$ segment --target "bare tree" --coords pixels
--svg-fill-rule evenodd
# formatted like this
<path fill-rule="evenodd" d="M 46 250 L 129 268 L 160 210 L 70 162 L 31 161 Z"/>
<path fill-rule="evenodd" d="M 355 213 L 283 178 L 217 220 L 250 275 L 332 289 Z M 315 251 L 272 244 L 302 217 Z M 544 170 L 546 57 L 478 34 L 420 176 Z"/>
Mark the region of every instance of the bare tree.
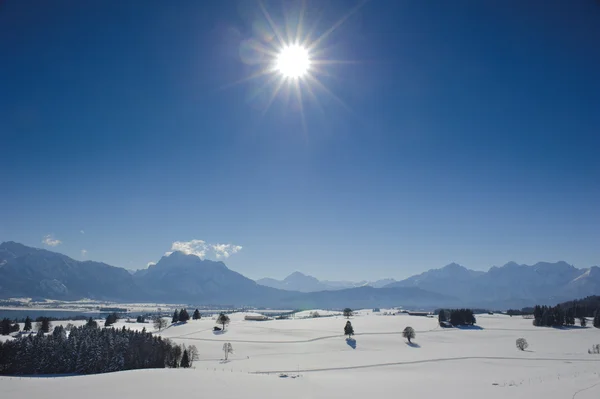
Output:
<path fill-rule="evenodd" d="M 225 359 L 226 360 L 228 360 L 229 353 L 233 353 L 233 349 L 231 343 L 224 343 L 223 348 Z"/>
<path fill-rule="evenodd" d="M 167 321 L 163 318 L 159 316 L 160 317 L 156 317 L 153 322 L 154 328 L 160 331 L 168 325 Z"/>
<path fill-rule="evenodd" d="M 402 336 L 407 339 L 409 343 L 411 343 L 411 339 L 414 339 L 416 335 L 414 329 L 411 327 L 409 326 L 405 328 L 402 333 Z"/>
<path fill-rule="evenodd" d="M 189 355 L 190 365 L 190 366 L 194 363 L 192 362 L 199 360 L 199 353 L 197 347 L 194 345 L 190 345 L 187 349 Z"/>
<path fill-rule="evenodd" d="M 516 346 L 519 350 L 524 351 L 528 346 L 528 345 L 527 341 L 523 338 L 518 338 L 516 341 Z"/>

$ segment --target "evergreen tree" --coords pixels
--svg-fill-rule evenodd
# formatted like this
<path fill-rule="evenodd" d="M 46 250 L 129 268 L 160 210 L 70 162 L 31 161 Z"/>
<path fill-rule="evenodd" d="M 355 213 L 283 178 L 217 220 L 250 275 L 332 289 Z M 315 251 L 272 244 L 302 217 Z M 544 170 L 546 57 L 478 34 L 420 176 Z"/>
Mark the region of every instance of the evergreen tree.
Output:
<path fill-rule="evenodd" d="M 32 321 L 30 317 L 28 316 L 27 316 L 24 323 L 24 326 L 23 330 L 26 331 L 31 331 L 32 327 Z"/>
<path fill-rule="evenodd" d="M 350 339 L 354 333 L 353 327 L 350 321 L 348 320 L 344 328 L 344 334 L 347 335 L 348 335 L 348 339 Z"/>
<path fill-rule="evenodd" d="M 192 318 L 195 320 L 201 319 L 201 315 L 198 309 L 196 309 L 193 314 Z"/>
<path fill-rule="evenodd" d="M 411 339 L 414 339 L 416 335 L 414 330 L 412 327 L 408 326 L 403 331 L 402 336 L 408 340 L 409 344 L 411 343 Z"/>
<path fill-rule="evenodd" d="M 174 312 L 172 319 L 172 322 L 173 324 L 178 322 L 179 320 L 179 311 L 176 309 Z"/>
<path fill-rule="evenodd" d="M 447 321 L 446 312 L 445 313 L 444 309 L 440 309 L 438 316 L 438 321 L 441 325 L 441 323 Z"/>
<path fill-rule="evenodd" d="M 349 308 L 345 308 L 343 311 L 343 315 L 347 318 L 351 317 L 353 315 L 353 311 Z"/>
<path fill-rule="evenodd" d="M 580 326 L 582 327 L 586 327 L 587 325 L 587 321 L 585 317 L 580 317 L 579 322 L 580 320 Z"/>
<path fill-rule="evenodd" d="M 595 313 L 593 321 L 593 326 L 597 328 L 600 328 L 600 308 L 596 310 Z"/>
<path fill-rule="evenodd" d="M 0 334 L 3 335 L 9 335 L 10 333 L 11 327 L 11 323 L 10 319 L 4 317 L 0 323 Z"/>
<path fill-rule="evenodd" d="M 116 313 L 112 313 L 108 315 L 107 315 L 104 326 L 107 327 L 112 326 L 117 321 L 117 317 Z"/>
<path fill-rule="evenodd" d="M 97 328 L 98 326 L 96 321 L 91 317 L 90 316 L 86 324 L 86 327 L 91 328 Z"/>
<path fill-rule="evenodd" d="M 180 313 L 179 314 L 179 321 L 182 322 L 187 322 L 190 318 L 190 317 L 186 309 L 182 309 Z"/>
<path fill-rule="evenodd" d="M 568 308 L 565 313 L 565 325 L 574 325 L 575 323 L 575 318 L 574 309 L 572 308 Z"/>
<path fill-rule="evenodd" d="M 180 365 L 180 367 L 185 368 L 189 368 L 191 365 L 188 352 L 189 351 L 185 350 L 184 349 L 182 359 Z"/>
<path fill-rule="evenodd" d="M 225 325 L 229 323 L 230 321 L 229 317 L 225 314 L 221 312 L 217 319 L 217 323 L 223 325 L 223 332 L 225 329 Z"/>
<path fill-rule="evenodd" d="M 51 326 L 50 318 L 46 317 L 40 317 L 36 319 L 38 320 L 37 321 L 36 325 L 38 332 L 46 333 L 50 332 Z"/>

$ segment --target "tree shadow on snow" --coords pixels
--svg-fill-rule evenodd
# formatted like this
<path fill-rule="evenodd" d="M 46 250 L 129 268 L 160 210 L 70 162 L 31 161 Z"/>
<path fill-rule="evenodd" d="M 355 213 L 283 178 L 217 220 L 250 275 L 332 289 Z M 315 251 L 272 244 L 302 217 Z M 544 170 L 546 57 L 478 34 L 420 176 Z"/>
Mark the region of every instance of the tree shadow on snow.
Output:
<path fill-rule="evenodd" d="M 213 329 L 213 334 L 216 335 L 222 335 L 226 333 L 226 329 L 225 331 L 221 330 L 214 331 Z"/>
<path fill-rule="evenodd" d="M 406 345 L 413 348 L 420 348 L 422 347 L 418 344 L 413 342 L 406 342 Z"/>
<path fill-rule="evenodd" d="M 483 330 L 483 328 L 477 325 L 458 325 L 454 327 L 461 330 Z"/>
<path fill-rule="evenodd" d="M 226 364 L 232 361 L 228 359 L 229 360 L 220 359 L 222 360 L 218 363 L 222 364 Z"/>
<path fill-rule="evenodd" d="M 347 337 L 346 342 L 352 349 L 356 349 L 356 340 L 352 338 L 348 338 Z"/>
<path fill-rule="evenodd" d="M 552 328 L 557 329 L 564 330 L 568 330 L 585 329 L 589 327 L 584 327 L 576 325 L 565 325 L 561 326 L 552 326 Z"/>

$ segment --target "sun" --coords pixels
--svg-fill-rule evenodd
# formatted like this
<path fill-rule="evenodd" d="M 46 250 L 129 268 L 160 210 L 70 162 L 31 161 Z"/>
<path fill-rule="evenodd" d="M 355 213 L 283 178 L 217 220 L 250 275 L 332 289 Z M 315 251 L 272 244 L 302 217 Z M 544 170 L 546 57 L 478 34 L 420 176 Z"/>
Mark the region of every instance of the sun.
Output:
<path fill-rule="evenodd" d="M 276 57 L 275 69 L 286 78 L 296 79 L 305 76 L 308 72 L 311 62 L 308 50 L 302 46 L 296 45 L 290 45 L 283 48 Z"/>

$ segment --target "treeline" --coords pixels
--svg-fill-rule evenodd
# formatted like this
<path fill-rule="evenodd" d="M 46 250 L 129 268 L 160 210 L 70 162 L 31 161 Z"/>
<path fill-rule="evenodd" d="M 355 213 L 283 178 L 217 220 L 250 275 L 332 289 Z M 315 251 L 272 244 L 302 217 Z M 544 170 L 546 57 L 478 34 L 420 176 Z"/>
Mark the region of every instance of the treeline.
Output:
<path fill-rule="evenodd" d="M 10 375 L 57 374 L 88 374 L 147 368 L 190 367 L 197 354 L 195 347 L 187 348 L 174 344 L 170 341 L 146 332 L 133 331 L 125 328 L 121 329 L 108 328 L 100 329 L 88 325 L 71 328 L 69 333 L 61 326 L 56 326 L 51 334 L 40 332 L 4 342 L 0 342 L 0 374 Z"/>
<path fill-rule="evenodd" d="M 576 324 L 576 318 L 582 327 L 586 327 L 587 323 L 586 318 L 590 312 L 588 307 L 579 305 L 576 301 L 571 301 L 573 306 L 566 308 L 560 305 L 560 304 L 553 307 L 536 305 L 533 310 L 533 326 L 540 326 L 554 327 L 565 326 L 572 326 Z M 594 320 L 593 323 L 594 327 L 600 328 L 600 307 L 593 312 L 594 316 Z"/>
<path fill-rule="evenodd" d="M 585 317 L 594 317 L 598 309 L 600 309 L 600 296 L 589 296 L 585 298 L 569 301 L 557 304 L 564 310 L 573 308 L 577 308 L 577 316 L 574 318 Z M 521 309 L 508 309 L 505 313 L 512 316 L 515 315 L 534 315 L 534 307 L 525 307 Z"/>
<path fill-rule="evenodd" d="M 185 308 L 180 311 L 176 308 L 172 317 L 172 323 L 183 322 L 187 322 L 190 318 L 190 317 L 186 309 Z M 201 315 L 198 309 L 196 309 L 193 313 L 192 319 L 196 320 L 201 319 Z"/>
<path fill-rule="evenodd" d="M 473 310 L 464 308 L 462 309 L 440 309 L 438 315 L 438 319 L 440 323 L 445 322 L 450 322 L 453 326 L 472 325 L 476 323 L 476 319 Z"/>
<path fill-rule="evenodd" d="M 564 308 L 571 308 L 578 307 L 582 310 L 583 314 L 587 317 L 594 317 L 598 309 L 600 309 L 600 296 L 588 296 L 588 297 L 571 301 L 569 301 L 559 304 Z"/>

